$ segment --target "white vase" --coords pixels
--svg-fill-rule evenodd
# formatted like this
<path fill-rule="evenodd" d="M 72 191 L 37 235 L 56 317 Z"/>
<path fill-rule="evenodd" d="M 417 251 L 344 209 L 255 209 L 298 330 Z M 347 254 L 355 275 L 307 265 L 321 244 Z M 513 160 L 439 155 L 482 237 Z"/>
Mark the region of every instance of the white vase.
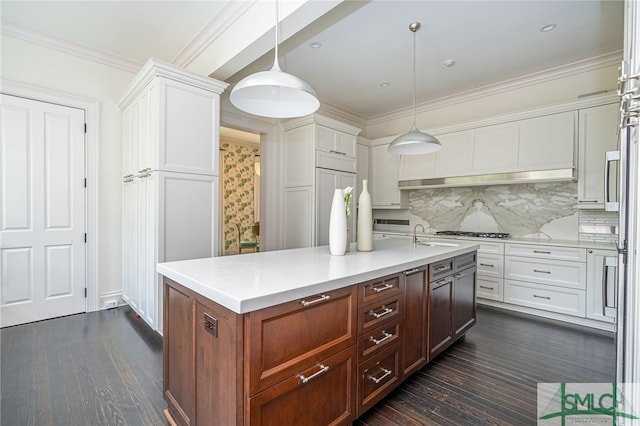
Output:
<path fill-rule="evenodd" d="M 363 188 L 358 200 L 357 232 L 357 251 L 372 251 L 373 245 L 372 227 L 373 223 L 372 216 L 372 212 L 371 197 L 367 187 L 367 180 L 363 180 Z"/>
<path fill-rule="evenodd" d="M 331 207 L 329 222 L 329 243 L 330 253 L 333 255 L 345 255 L 345 243 L 347 236 L 347 221 L 344 198 L 342 189 L 335 189 L 334 195 Z"/>

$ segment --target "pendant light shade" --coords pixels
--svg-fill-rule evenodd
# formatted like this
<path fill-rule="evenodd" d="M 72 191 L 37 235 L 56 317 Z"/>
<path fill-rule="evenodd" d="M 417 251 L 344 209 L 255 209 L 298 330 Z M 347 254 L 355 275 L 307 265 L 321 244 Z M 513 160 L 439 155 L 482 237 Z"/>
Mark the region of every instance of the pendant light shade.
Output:
<path fill-rule="evenodd" d="M 239 109 L 248 113 L 260 116 L 275 118 L 290 118 L 303 116 L 315 112 L 319 107 L 317 96 L 311 86 L 301 79 L 280 69 L 278 62 L 278 28 L 279 24 L 278 11 L 278 5 L 276 1 L 276 36 L 274 65 L 270 71 L 264 71 L 249 75 L 236 84 L 230 93 L 230 102 Z"/>
<path fill-rule="evenodd" d="M 418 31 L 421 25 L 418 21 L 410 24 L 409 28 L 413 33 L 413 122 L 411 130 L 395 139 L 391 143 L 388 147 L 388 152 L 395 154 L 410 155 L 425 154 L 435 152 L 441 148 L 441 144 L 434 136 L 420 131 L 416 126 L 416 51 L 415 47 L 416 31 Z"/>

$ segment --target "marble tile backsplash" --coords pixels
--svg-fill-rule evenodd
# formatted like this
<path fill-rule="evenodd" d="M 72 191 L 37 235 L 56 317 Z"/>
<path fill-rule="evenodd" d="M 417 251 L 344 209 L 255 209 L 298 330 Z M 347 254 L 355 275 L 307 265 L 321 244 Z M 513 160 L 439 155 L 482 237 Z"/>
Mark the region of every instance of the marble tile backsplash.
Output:
<path fill-rule="evenodd" d="M 411 229 L 418 223 L 423 224 L 429 233 L 444 230 L 454 230 L 510 233 L 514 237 L 541 239 L 554 239 L 608 241 L 606 237 L 615 240 L 615 235 L 591 234 L 580 235 L 579 230 L 581 221 L 596 221 L 617 224 L 617 216 L 609 214 L 591 213 L 586 214 L 577 209 L 577 186 L 575 182 L 559 182 L 446 188 L 412 190 L 409 194 L 409 216 Z"/>

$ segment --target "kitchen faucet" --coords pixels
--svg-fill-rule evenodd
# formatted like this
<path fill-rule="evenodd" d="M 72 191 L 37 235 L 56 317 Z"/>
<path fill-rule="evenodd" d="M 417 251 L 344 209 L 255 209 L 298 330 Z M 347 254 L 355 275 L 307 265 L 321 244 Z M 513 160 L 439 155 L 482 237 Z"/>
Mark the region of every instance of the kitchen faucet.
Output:
<path fill-rule="evenodd" d="M 425 233 L 425 229 L 423 225 L 421 224 L 417 224 L 414 226 L 413 233 L 413 243 L 416 244 L 417 244 L 418 241 L 416 233 L 417 228 L 420 227 L 422 230 L 423 235 Z"/>

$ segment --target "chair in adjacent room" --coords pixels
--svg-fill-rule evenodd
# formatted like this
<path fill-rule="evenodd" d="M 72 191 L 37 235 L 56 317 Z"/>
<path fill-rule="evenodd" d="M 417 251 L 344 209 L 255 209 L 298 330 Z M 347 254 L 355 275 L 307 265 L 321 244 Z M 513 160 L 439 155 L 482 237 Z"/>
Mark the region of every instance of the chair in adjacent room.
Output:
<path fill-rule="evenodd" d="M 242 237 L 240 224 L 236 224 L 238 239 L 238 253 L 242 254 L 243 250 L 248 250 L 250 249 L 255 252 L 259 252 L 259 244 L 260 226 L 260 222 L 258 221 L 253 224 L 251 228 L 252 234 L 252 240 L 241 240 Z"/>

